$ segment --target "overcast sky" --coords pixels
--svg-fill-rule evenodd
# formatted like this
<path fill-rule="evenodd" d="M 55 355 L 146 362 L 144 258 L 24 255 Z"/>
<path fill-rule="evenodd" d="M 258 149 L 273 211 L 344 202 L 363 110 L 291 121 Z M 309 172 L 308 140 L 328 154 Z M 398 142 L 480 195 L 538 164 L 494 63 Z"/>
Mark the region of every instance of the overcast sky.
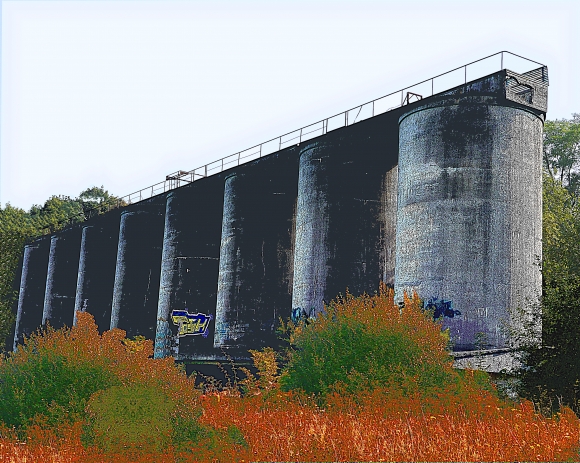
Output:
<path fill-rule="evenodd" d="M 0 202 L 28 210 L 32 204 L 41 204 L 52 195 L 76 196 L 90 186 L 102 186 L 119 197 L 158 182 L 176 170 L 189 170 L 498 51 L 507 50 L 548 65 L 550 79 L 548 119 L 569 118 L 573 112 L 580 112 L 580 2 L 573 0 L 401 1 L 244 0 L 178 1 L 51 1 L 3 0 L 1 5 Z M 519 62 L 506 60 L 506 67 L 518 71 Z M 500 69 L 499 59 L 489 72 Z"/>

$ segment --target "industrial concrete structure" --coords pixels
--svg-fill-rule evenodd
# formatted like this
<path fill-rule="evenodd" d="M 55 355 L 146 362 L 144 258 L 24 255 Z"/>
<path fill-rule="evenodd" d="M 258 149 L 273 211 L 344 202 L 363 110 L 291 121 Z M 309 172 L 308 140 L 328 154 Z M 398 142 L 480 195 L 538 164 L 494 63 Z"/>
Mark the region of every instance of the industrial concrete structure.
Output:
<path fill-rule="evenodd" d="M 169 356 L 193 364 L 224 359 L 226 353 L 241 362 L 248 359 L 248 350 L 276 344 L 277 321 L 301 314 L 316 316 L 329 301 L 348 288 L 353 295 L 376 292 L 381 281 L 395 288 L 396 297 L 415 289 L 426 302 L 444 305 L 444 326 L 450 328 L 458 365 L 464 367 L 476 351 L 486 357 L 481 367 L 494 372 L 508 365 L 510 342 L 504 328 L 520 321 L 510 311 L 537 299 L 541 291 L 541 170 L 542 130 L 547 108 L 547 68 L 535 62 L 534 69 L 519 73 L 504 68 L 502 51 L 501 70 L 467 81 L 467 65 L 462 83 L 435 94 L 433 79 L 420 83 L 430 86 L 431 96 L 417 94 L 417 86 L 401 91 L 399 104 L 379 112 L 380 99 L 273 140 L 276 148 L 266 155 L 267 142 L 237 155 L 237 164 L 228 168 L 231 157 L 220 160 L 222 168 L 211 176 L 215 164 L 169 176 L 159 195 L 152 186 L 150 197 L 126 206 L 31 243 L 24 248 L 14 345 L 42 323 L 72 324 L 76 310 L 87 310 L 95 315 L 100 331 L 119 326 L 131 336 L 142 335 L 155 340 L 155 357 Z M 185 335 L 173 311 L 198 331 Z M 242 164 L 245 154 L 255 158 Z M 332 127 L 343 117 L 342 127 Z"/>

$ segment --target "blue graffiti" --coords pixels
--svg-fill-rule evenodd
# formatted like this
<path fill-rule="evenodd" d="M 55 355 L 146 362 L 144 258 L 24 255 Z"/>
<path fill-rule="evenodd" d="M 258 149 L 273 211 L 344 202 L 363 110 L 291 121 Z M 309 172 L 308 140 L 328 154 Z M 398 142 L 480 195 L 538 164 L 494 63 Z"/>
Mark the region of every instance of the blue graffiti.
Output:
<path fill-rule="evenodd" d="M 305 320 L 308 324 L 308 320 L 314 318 L 315 313 L 315 309 L 316 308 L 312 307 L 308 310 L 300 307 L 299 307 L 292 309 L 292 311 L 291 318 L 294 323 L 298 323 L 301 320 Z"/>
<path fill-rule="evenodd" d="M 188 335 L 201 335 L 207 339 L 209 323 L 213 318 L 212 314 L 207 315 L 202 313 L 192 314 L 188 313 L 187 310 L 173 310 L 171 317 L 174 324 L 178 326 L 178 332 L 177 336 L 180 337 Z"/>
<path fill-rule="evenodd" d="M 443 316 L 444 317 L 453 318 L 453 317 L 461 315 L 461 312 L 452 308 L 452 301 L 448 300 L 444 300 L 436 297 L 434 297 L 424 302 L 424 309 L 426 310 L 433 311 L 433 316 L 434 320 L 435 320 Z"/>

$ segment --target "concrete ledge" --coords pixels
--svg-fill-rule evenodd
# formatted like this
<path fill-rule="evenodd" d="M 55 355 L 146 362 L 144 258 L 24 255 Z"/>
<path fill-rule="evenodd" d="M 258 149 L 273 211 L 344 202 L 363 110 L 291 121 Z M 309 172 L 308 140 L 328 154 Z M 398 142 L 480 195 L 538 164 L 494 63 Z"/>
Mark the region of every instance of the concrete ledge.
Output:
<path fill-rule="evenodd" d="M 497 349 L 458 352 L 449 353 L 454 357 L 453 367 L 460 369 L 473 369 L 485 371 L 491 373 L 512 373 L 521 367 L 521 363 L 516 359 L 514 349 L 505 348 Z"/>

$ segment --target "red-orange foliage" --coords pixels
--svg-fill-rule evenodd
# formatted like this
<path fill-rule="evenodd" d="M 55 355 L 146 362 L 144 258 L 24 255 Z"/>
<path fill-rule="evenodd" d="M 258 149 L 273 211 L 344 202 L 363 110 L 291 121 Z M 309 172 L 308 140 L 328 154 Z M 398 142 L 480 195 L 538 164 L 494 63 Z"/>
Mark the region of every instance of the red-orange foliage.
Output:
<path fill-rule="evenodd" d="M 259 396 L 240 398 L 216 395 L 203 398 L 204 422 L 216 426 L 236 425 L 243 433 L 251 449 L 251 461 L 567 461 L 577 461 L 580 433 L 578 420 L 571 410 L 565 409 L 556 419 L 547 419 L 535 414 L 531 402 L 526 402 L 514 407 L 504 405 L 487 393 L 474 397 L 471 406 L 442 406 L 435 400 L 429 405 L 430 413 L 424 413 L 425 403 L 416 398 L 390 397 L 382 391 L 376 391 L 363 400 L 363 405 L 322 409 L 302 404 L 292 394 L 279 392 L 278 397 L 265 402 Z"/>

